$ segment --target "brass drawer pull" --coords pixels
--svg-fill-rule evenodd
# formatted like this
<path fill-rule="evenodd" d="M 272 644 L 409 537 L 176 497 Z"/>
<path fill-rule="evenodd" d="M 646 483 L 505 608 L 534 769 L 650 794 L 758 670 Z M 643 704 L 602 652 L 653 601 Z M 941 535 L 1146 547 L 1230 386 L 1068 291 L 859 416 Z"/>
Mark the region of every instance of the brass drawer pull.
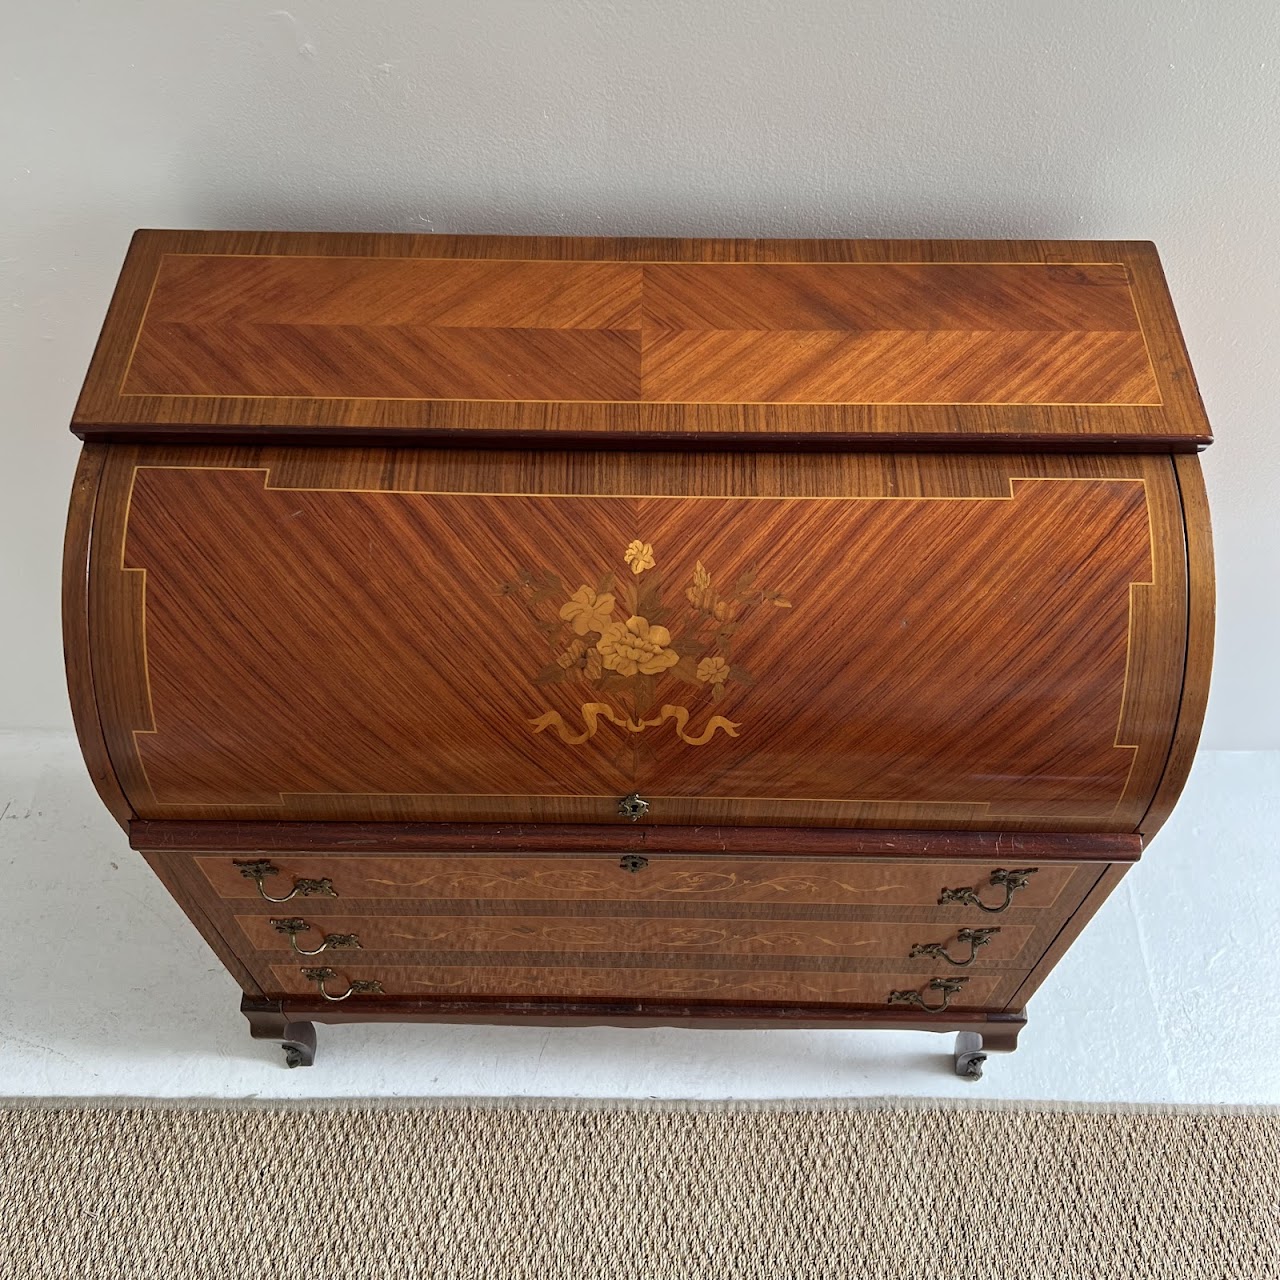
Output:
<path fill-rule="evenodd" d="M 282 897 L 276 897 L 266 893 L 263 882 L 266 877 L 280 874 L 278 867 L 266 860 L 233 860 L 234 864 L 241 868 L 241 876 L 255 880 L 259 894 L 264 900 L 275 903 L 288 901 L 296 896 L 320 896 L 335 897 L 339 896 L 328 878 L 317 879 L 297 878 L 291 891 Z"/>
<path fill-rule="evenodd" d="M 330 994 L 326 988 L 326 982 L 339 976 L 332 968 L 305 968 L 300 971 L 303 977 L 316 983 L 321 995 L 327 1000 L 337 1002 L 345 1000 L 354 994 L 384 994 L 382 984 L 375 980 L 358 980 L 350 982 L 347 991 L 341 995 Z"/>
<path fill-rule="evenodd" d="M 887 1004 L 906 1004 L 913 1005 L 927 1012 L 936 1013 L 947 1009 L 952 997 L 959 992 L 970 979 L 965 977 L 941 978 L 936 976 L 923 990 L 942 992 L 942 998 L 940 1004 L 932 1005 L 926 1003 L 923 991 L 917 990 L 899 990 L 891 991 L 887 1000 Z"/>
<path fill-rule="evenodd" d="M 297 934 L 310 931 L 312 927 L 307 921 L 299 918 L 277 919 L 272 918 L 269 923 L 279 932 L 288 935 L 291 947 L 298 955 L 309 956 L 319 954 L 328 949 L 361 949 L 362 945 L 357 934 L 343 934 L 333 933 L 325 934 L 320 946 L 314 949 L 303 949 L 298 946 Z"/>
<path fill-rule="evenodd" d="M 998 868 L 991 872 L 989 884 L 998 887 L 1003 886 L 1005 893 L 1004 899 L 996 905 L 988 905 L 981 900 L 978 886 L 943 890 L 938 900 L 939 905 L 958 903 L 974 906 L 987 913 L 1000 913 L 1008 908 L 1015 892 L 1026 887 L 1029 875 L 1036 874 L 1038 867 L 1013 870 Z"/>
<path fill-rule="evenodd" d="M 999 927 L 976 929 L 961 929 L 957 934 L 955 940 L 959 943 L 969 943 L 971 949 L 967 958 L 959 960 L 950 955 L 947 949 L 948 943 L 913 944 L 908 958 L 927 956 L 945 961 L 956 967 L 967 967 L 974 963 L 979 949 L 989 943 L 992 935 L 1000 932 Z"/>
<path fill-rule="evenodd" d="M 631 854 L 629 855 L 624 855 L 620 858 L 619 865 L 620 869 L 632 873 L 636 873 L 648 866 L 648 860 L 645 856 Z"/>

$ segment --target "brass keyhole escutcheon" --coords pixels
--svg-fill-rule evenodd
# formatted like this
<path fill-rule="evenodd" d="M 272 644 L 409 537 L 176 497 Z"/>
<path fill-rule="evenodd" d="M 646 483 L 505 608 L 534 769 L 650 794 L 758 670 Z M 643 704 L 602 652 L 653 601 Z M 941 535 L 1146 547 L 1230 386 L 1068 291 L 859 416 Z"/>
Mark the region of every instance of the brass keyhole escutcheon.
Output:
<path fill-rule="evenodd" d="M 639 794 L 634 792 L 618 801 L 618 811 L 620 815 L 634 822 L 639 820 L 643 816 L 648 813 L 650 806 Z"/>
<path fill-rule="evenodd" d="M 622 856 L 619 862 L 620 869 L 632 873 L 636 873 L 648 866 L 648 860 L 645 856 L 631 854 Z"/>

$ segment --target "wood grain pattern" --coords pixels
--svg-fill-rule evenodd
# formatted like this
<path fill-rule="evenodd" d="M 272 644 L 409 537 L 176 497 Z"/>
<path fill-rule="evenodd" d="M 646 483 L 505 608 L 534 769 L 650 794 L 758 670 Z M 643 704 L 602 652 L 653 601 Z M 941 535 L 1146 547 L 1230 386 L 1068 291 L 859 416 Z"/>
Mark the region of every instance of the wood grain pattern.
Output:
<path fill-rule="evenodd" d="M 914 972 L 858 973 L 816 972 L 749 972 L 645 968 L 608 969 L 535 967 L 526 969 L 342 963 L 329 965 L 337 975 L 330 987 L 340 997 L 351 981 L 379 981 L 387 997 L 423 998 L 434 995 L 502 997 L 506 999 L 553 995 L 568 999 L 605 996 L 624 991 L 638 999 L 693 1000 L 731 1000 L 744 1003 L 787 1000 L 882 1006 L 892 990 L 919 989 L 931 1004 L 942 997 L 928 989 L 929 976 Z M 990 971 L 973 974 L 950 1002 L 956 1009 L 1002 1008 L 1024 975 Z M 317 987 L 303 975 L 304 964 L 277 964 L 269 969 L 274 977 L 271 993 L 285 997 L 312 994 Z"/>
<path fill-rule="evenodd" d="M 767 903 L 791 907 L 821 904 L 886 907 L 928 906 L 939 923 L 984 924 L 984 912 L 961 903 L 938 906 L 943 889 L 974 886 L 986 903 L 999 904 L 1004 894 L 990 885 L 991 863 L 874 860 L 813 862 L 795 859 L 663 855 L 651 857 L 643 871 L 629 872 L 614 857 L 479 856 L 319 856 L 296 854 L 271 856 L 276 873 L 266 879 L 266 892 L 277 898 L 287 893 L 298 879 L 331 880 L 335 899 L 452 902 Z M 234 858 L 195 854 L 192 860 L 217 896 L 228 901 L 262 902 L 257 886 Z M 1080 867 L 1055 861 L 1039 867 L 1012 899 L 1022 909 L 1049 909 L 1071 885 Z M 293 898 L 294 906 L 322 907 L 323 898 Z"/>
<path fill-rule="evenodd" d="M 669 402 L 679 404 L 794 403 L 1158 404 L 1159 397 L 1123 266 L 1067 269 L 1039 264 L 897 265 L 662 265 L 169 255 L 162 257 L 121 395 L 540 401 Z"/>
<path fill-rule="evenodd" d="M 283 898 L 300 877 L 329 880 L 333 893 L 295 896 L 282 904 L 264 901 L 236 858 L 151 851 L 147 856 L 191 915 L 216 930 L 215 944 L 269 992 L 278 987 L 273 965 L 342 962 L 398 966 L 533 970 L 567 966 L 619 971 L 646 968 L 782 973 L 834 972 L 913 973 L 927 979 L 936 967 L 967 973 L 937 957 L 909 955 L 914 942 L 948 944 L 958 959 L 966 952 L 961 929 L 995 928 L 973 968 L 1026 973 L 1097 883 L 1100 865 L 1048 859 L 1027 877 L 1004 911 L 986 913 L 964 900 L 938 904 L 942 889 L 974 886 L 987 904 L 999 905 L 1003 893 L 990 885 L 993 862 L 840 859 L 817 863 L 794 857 L 719 858 L 677 855 L 652 859 L 638 872 L 623 871 L 616 857 L 446 856 L 271 856 L 277 871 L 264 877 L 265 892 Z M 272 921 L 300 919 L 310 927 L 299 935 L 304 948 L 333 933 L 356 933 L 364 949 L 327 952 L 312 961 L 294 955 Z M 629 990 L 625 983 L 604 994 L 622 999 Z"/>
<path fill-rule="evenodd" d="M 99 515 L 97 660 L 116 767 L 138 812 L 145 817 L 617 821 L 616 797 L 638 789 L 660 822 L 1131 831 L 1145 811 L 1166 760 L 1184 654 L 1185 560 L 1169 459 L 994 457 L 910 462 L 904 456 L 429 455 L 384 451 L 114 450 Z M 596 635 L 574 640 L 560 599 L 612 573 L 616 619 L 648 597 L 627 599 L 661 575 L 674 645 L 686 639 L 700 616 L 710 667 L 729 653 L 723 688 L 691 673 L 614 686 L 597 677 L 545 665 L 560 654 L 585 660 Z M 690 605 L 700 565 L 737 615 L 724 639 Z M 629 539 L 641 536 L 659 560 L 635 575 L 622 558 Z M 522 573 L 557 576 L 541 604 L 530 587 L 510 597 Z M 734 584 L 753 578 L 746 603 L 733 601 Z M 671 722 L 667 707 L 689 710 L 688 728 Z M 785 589 L 786 609 L 756 588 Z M 547 625 L 567 637 L 549 651 Z M 608 709 L 592 726 L 584 707 Z"/>
<path fill-rule="evenodd" d="M 247 1017 L 269 1020 L 277 1027 L 293 1018 L 328 1024 L 404 1022 L 435 1022 L 465 1025 L 608 1026 L 640 1028 L 673 1026 L 714 1030 L 749 1029 L 814 1029 L 907 1030 L 949 1034 L 965 1029 L 982 1035 L 984 1049 L 993 1052 L 1013 1052 L 1027 1020 L 1024 1011 L 949 1009 L 945 1014 L 929 1016 L 897 1006 L 869 1007 L 833 1003 L 767 1002 L 744 1004 L 690 1001 L 579 999 L 532 997 L 516 1000 L 478 997 L 455 999 L 443 997 L 421 1000 L 372 998 L 335 1004 L 316 997 L 292 997 L 268 1001 L 244 997 L 240 1008 Z"/>
<path fill-rule="evenodd" d="M 131 847 L 139 850 L 244 853 L 554 853 L 706 853 L 816 858 L 837 857 L 894 857 L 1004 861 L 1137 861 L 1144 841 L 1138 835 L 1105 833 L 1012 833 L 747 827 L 615 826 L 548 824 L 515 825 L 406 823 L 153 821 L 141 820 L 130 824 Z"/>
<path fill-rule="evenodd" d="M 1168 814 L 1187 776 L 1204 712 L 1212 647 L 1213 573 L 1204 485 L 1192 452 L 1211 438 L 1155 248 L 1132 242 L 632 240 L 140 231 L 131 247 L 75 415 L 85 449 L 69 514 L 63 586 L 68 682 L 84 755 L 103 800 L 240 985 L 259 1033 L 313 1019 L 978 1029 L 993 1049 L 1013 1048 L 1025 1005 Z M 945 1012 L 885 1004 L 891 990 L 929 990 L 933 974 L 966 981 Z M 384 994 L 326 1002 L 303 968 L 383 983 Z M 266 860 L 268 893 L 327 878 L 335 894 L 267 902 L 241 863 Z M 276 922 L 301 918 L 300 944 L 356 933 L 362 947 L 299 957 Z M 962 929 L 996 929 L 966 968 L 911 949 L 926 942 L 964 952 Z M 637 826 L 618 815 L 617 798 L 638 789 L 653 807 Z M 995 871 L 1034 867 L 1003 910 Z"/>
<path fill-rule="evenodd" d="M 973 950 L 971 942 L 957 936 L 966 926 L 917 923 L 739 919 L 714 917 L 700 920 L 609 915 L 576 916 L 419 914 L 415 915 L 309 914 L 305 903 L 294 910 L 265 914 L 235 913 L 234 924 L 241 936 L 241 949 L 270 954 L 274 964 L 290 958 L 289 935 L 278 930 L 273 920 L 300 920 L 308 927 L 296 931 L 298 946 L 307 951 L 321 946 L 327 934 L 354 935 L 360 943 L 360 957 L 339 950 L 322 952 L 328 960 L 369 962 L 366 958 L 377 953 L 484 953 L 534 952 L 558 955 L 605 954 L 660 955 L 723 958 L 769 964 L 775 956 L 856 962 L 883 961 L 915 971 L 940 970 L 938 958 L 910 956 L 915 944 L 941 944 L 956 960 L 964 960 Z M 976 951 L 971 969 L 1004 968 L 1029 969 L 1040 954 L 1030 954 L 1037 929 L 1033 924 L 984 926 L 994 930 Z"/>
<path fill-rule="evenodd" d="M 69 699 L 81 752 L 95 789 L 113 818 L 126 830 L 134 813 L 120 786 L 110 758 L 100 718 L 93 678 L 89 616 L 89 570 L 92 527 L 99 485 L 106 460 L 106 445 L 87 445 L 82 449 L 74 480 L 65 535 L 62 574 L 62 635 Z"/>
<path fill-rule="evenodd" d="M 253 438 L 303 429 L 309 436 L 535 439 L 631 444 L 699 433 L 720 435 L 726 443 L 819 441 L 971 444 L 990 440 L 1193 449 L 1211 438 L 1153 247 L 1139 243 L 883 241 L 669 241 L 173 232 L 140 232 L 135 239 L 74 419 L 85 437 L 136 438 L 180 430 L 186 438 Z"/>
<path fill-rule="evenodd" d="M 1148 839 L 1160 829 L 1181 793 L 1194 760 L 1207 705 L 1213 656 L 1215 617 L 1215 575 L 1210 517 L 1203 476 L 1198 458 L 1177 456 L 1174 462 L 1184 514 L 1188 568 L 1188 614 L 1185 670 L 1179 712 L 1168 760 L 1158 789 L 1139 827 Z"/>

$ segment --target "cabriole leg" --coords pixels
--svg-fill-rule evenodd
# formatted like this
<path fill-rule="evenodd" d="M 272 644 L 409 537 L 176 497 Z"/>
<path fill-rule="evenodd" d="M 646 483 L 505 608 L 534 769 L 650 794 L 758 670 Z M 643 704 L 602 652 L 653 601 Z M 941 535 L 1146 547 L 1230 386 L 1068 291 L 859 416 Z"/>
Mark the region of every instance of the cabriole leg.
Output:
<path fill-rule="evenodd" d="M 276 1002 L 256 1003 L 245 998 L 240 1008 L 249 1022 L 251 1035 L 254 1039 L 276 1040 L 282 1044 L 287 1068 L 313 1065 L 316 1049 L 316 1033 L 314 1024 L 308 1021 L 291 1021 L 284 1013 L 280 1004 Z"/>

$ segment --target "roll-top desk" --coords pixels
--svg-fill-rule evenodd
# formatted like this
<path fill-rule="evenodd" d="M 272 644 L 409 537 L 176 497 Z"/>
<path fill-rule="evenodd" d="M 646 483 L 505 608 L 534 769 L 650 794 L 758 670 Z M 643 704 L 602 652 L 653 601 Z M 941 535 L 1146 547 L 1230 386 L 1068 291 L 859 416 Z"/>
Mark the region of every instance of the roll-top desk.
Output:
<path fill-rule="evenodd" d="M 282 1041 L 290 1066 L 312 1061 L 315 1021 L 400 1020 L 898 1028 L 959 1032 L 957 1070 L 976 1077 L 986 1049 L 1012 1049 L 1030 997 L 1168 815 L 1187 776 L 1207 696 L 1213 571 L 1198 452 L 1211 438 L 1154 248 L 1146 243 L 632 240 L 150 231 L 134 237 L 73 421 L 83 446 L 65 545 L 65 630 L 70 690 L 84 756 L 103 801 L 240 985 L 253 1034 Z"/>

